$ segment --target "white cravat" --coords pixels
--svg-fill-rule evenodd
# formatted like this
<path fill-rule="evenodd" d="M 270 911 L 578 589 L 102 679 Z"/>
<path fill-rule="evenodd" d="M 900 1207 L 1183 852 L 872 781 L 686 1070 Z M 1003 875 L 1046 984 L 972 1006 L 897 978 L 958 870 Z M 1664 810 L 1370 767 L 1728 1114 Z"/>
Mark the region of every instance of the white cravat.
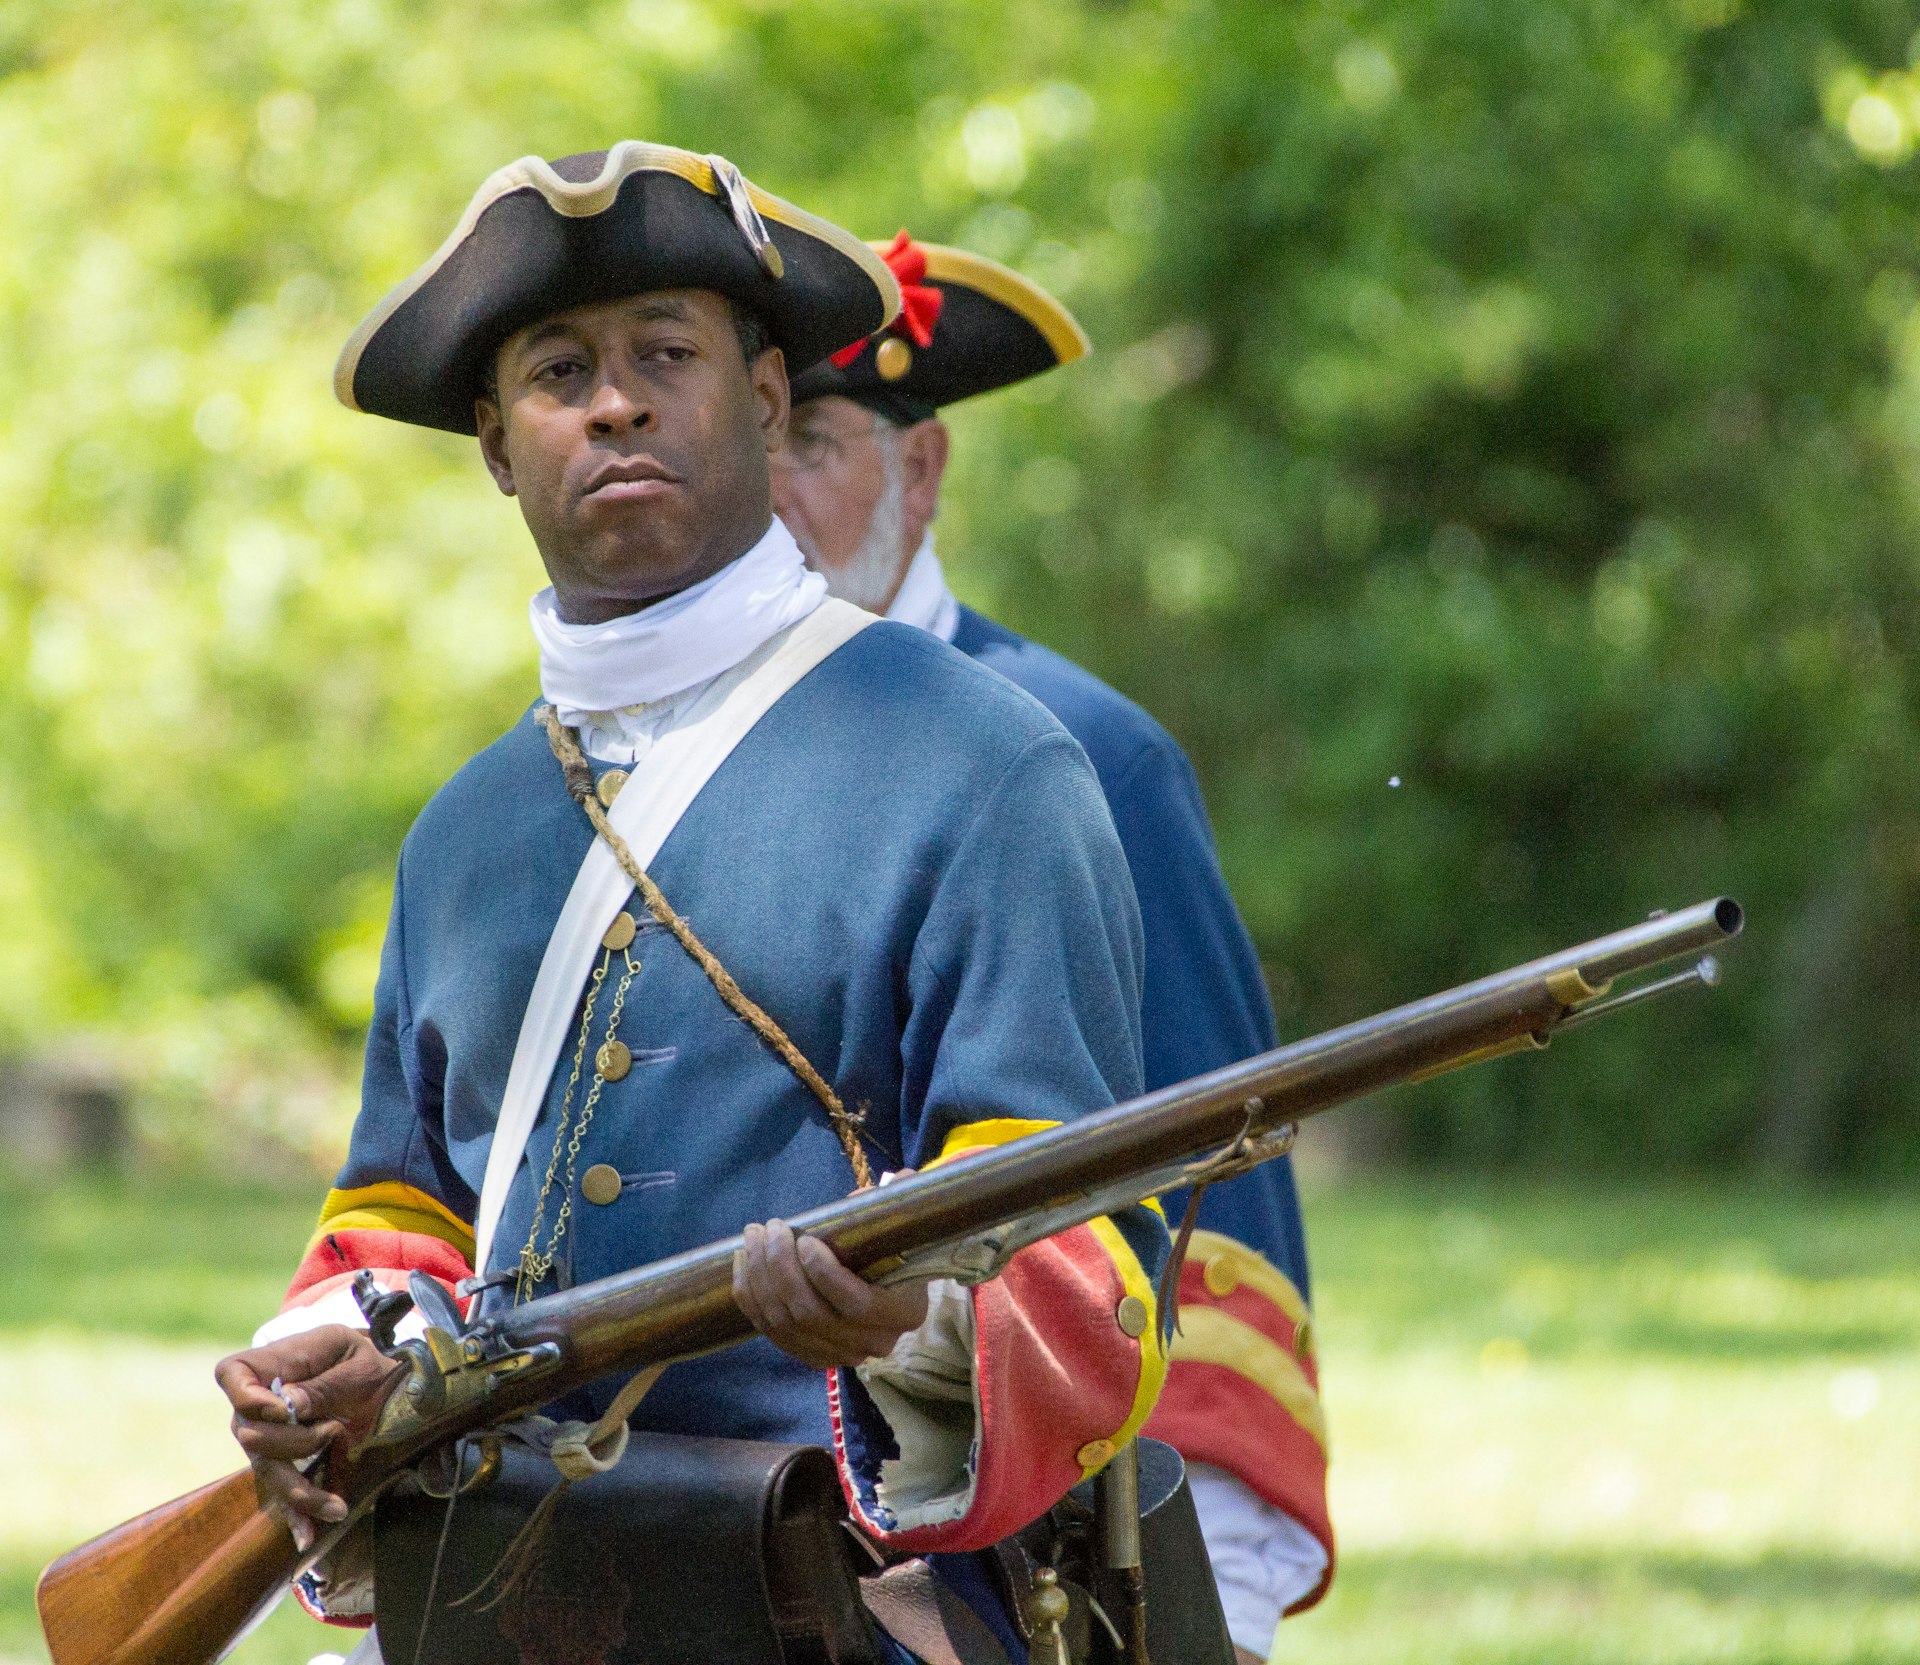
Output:
<path fill-rule="evenodd" d="M 585 751 L 599 760 L 630 765 L 645 753 L 678 711 L 715 677 L 732 668 L 779 632 L 812 613 L 827 593 L 824 579 L 806 568 L 802 554 L 784 524 L 776 516 L 756 545 L 712 577 L 643 609 L 600 624 L 575 626 L 560 618 L 552 588 L 542 590 L 530 601 L 530 620 L 540 650 L 541 691 L 567 725 L 579 729 Z"/>
<path fill-rule="evenodd" d="M 953 641 L 959 622 L 959 603 L 946 582 L 942 565 L 935 552 L 932 530 L 929 526 L 908 568 L 899 589 L 885 617 L 914 626 L 949 642 Z"/>

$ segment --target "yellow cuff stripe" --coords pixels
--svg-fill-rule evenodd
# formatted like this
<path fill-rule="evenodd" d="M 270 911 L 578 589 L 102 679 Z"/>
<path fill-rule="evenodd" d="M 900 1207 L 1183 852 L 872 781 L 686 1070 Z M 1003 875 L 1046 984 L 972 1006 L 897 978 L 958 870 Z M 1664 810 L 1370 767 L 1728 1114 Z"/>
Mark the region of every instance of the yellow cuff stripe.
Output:
<path fill-rule="evenodd" d="M 1324 1453 L 1328 1448 L 1327 1427 L 1318 1396 L 1295 1357 L 1257 1329 L 1219 1309 L 1189 1304 L 1180 1309 L 1180 1331 L 1174 1339 L 1173 1362 L 1219 1365 L 1234 1371 L 1270 1395 L 1319 1445 Z"/>
<path fill-rule="evenodd" d="M 1156 1292 L 1132 1247 L 1111 1219 L 1103 1216 L 1090 1222 L 1090 1228 L 1119 1271 L 1126 1296 L 1137 1297 L 1145 1306 L 1149 1322 L 1139 1339 L 1140 1372 L 1131 1409 L 1123 1425 L 1108 1439 L 1111 1448 L 1099 1463 L 1083 1464 L 1083 1479 L 1097 1472 L 1113 1454 L 1137 1434 L 1155 1405 L 1165 1381 L 1169 1363 L 1161 1339 Z"/>
<path fill-rule="evenodd" d="M 388 1230 L 433 1236 L 460 1251 L 470 1262 L 475 1248 L 472 1227 L 430 1194 L 402 1182 L 390 1181 L 350 1189 L 329 1191 L 308 1249 L 330 1232 L 345 1230 Z"/>
<path fill-rule="evenodd" d="M 1245 1244 L 1227 1235 L 1197 1229 L 1190 1239 L 1187 1261 L 1202 1268 L 1207 1291 L 1216 1296 L 1225 1296 L 1244 1285 L 1277 1306 L 1297 1328 L 1310 1322 L 1310 1310 L 1296 1287 L 1280 1269 Z"/>
<path fill-rule="evenodd" d="M 948 1133 L 936 1158 L 924 1166 L 931 1168 L 970 1151 L 997 1147 L 1060 1125 L 1057 1121 L 1010 1118 L 994 1118 L 958 1125 Z"/>

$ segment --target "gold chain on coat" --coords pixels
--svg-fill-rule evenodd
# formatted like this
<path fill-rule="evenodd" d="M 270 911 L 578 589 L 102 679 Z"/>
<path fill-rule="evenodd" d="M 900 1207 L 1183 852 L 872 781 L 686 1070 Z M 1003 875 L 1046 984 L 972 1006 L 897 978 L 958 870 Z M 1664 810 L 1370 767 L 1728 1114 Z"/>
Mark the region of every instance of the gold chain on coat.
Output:
<path fill-rule="evenodd" d="M 607 1081 L 596 1054 L 594 1078 L 569 1137 L 572 1109 L 591 1033 L 594 1009 L 616 951 L 605 947 L 587 994 L 569 1078 L 556 1129 L 553 1151 L 536 1203 L 527 1242 L 520 1255 L 515 1294 L 516 1302 L 530 1298 L 535 1287 L 552 1269 L 571 1218 L 577 1158 Z M 624 964 L 611 1007 L 603 1049 L 616 1039 L 627 996 L 639 968 L 627 948 L 619 950 Z M 545 1250 L 537 1248 L 544 1212 L 558 1180 L 561 1200 Z M 563 1153 L 565 1160 L 564 1177 L 560 1170 Z"/>

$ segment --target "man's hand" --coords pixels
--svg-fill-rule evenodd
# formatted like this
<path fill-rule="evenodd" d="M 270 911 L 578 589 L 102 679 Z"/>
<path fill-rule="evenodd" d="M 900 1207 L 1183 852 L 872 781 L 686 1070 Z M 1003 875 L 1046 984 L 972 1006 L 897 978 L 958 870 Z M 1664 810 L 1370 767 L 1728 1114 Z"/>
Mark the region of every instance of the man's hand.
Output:
<path fill-rule="evenodd" d="M 360 1434 L 370 1422 L 398 1365 L 378 1352 L 365 1331 L 332 1324 L 225 1358 L 215 1367 L 215 1379 L 234 1407 L 232 1430 L 254 1471 L 256 1489 L 264 1509 L 286 1523 L 302 1551 L 315 1540 L 314 1521 L 333 1523 L 346 1518 L 347 1503 L 314 1483 L 295 1464 L 322 1452 L 344 1433 Z M 286 1399 L 271 1388 L 280 1379 Z"/>
<path fill-rule="evenodd" d="M 797 1238 L 786 1222 L 776 1219 L 764 1225 L 748 1225 L 733 1265 L 733 1293 L 736 1304 L 760 1332 L 799 1361 L 822 1370 L 852 1365 L 889 1353 L 900 1336 L 925 1322 L 929 1302 L 924 1284 L 914 1283 L 880 1289 L 843 1267 L 826 1244 L 814 1237 Z"/>

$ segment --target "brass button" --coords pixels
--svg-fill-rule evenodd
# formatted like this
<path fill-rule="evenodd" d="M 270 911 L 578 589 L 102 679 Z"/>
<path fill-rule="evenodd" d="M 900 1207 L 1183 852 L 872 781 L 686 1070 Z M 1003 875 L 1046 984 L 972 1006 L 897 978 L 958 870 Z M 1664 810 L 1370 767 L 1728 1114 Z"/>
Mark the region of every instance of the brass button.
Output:
<path fill-rule="evenodd" d="M 1116 1448 L 1111 1440 L 1100 1438 L 1088 1442 L 1079 1448 L 1075 1455 L 1076 1462 L 1086 1471 L 1103 1467 L 1113 1458 Z"/>
<path fill-rule="evenodd" d="M 1311 1318 L 1303 1318 L 1296 1327 L 1293 1348 L 1296 1358 L 1305 1363 L 1311 1355 L 1313 1344 L 1313 1327 Z"/>
<path fill-rule="evenodd" d="M 596 1070 L 602 1079 L 609 1082 L 616 1082 L 624 1078 L 630 1071 L 632 1062 L 631 1052 L 625 1044 L 617 1040 L 609 1040 L 598 1049 L 595 1059 Z"/>
<path fill-rule="evenodd" d="M 1143 1335 L 1147 1328 L 1150 1315 L 1147 1303 L 1138 1296 L 1128 1295 L 1121 1300 L 1116 1309 L 1115 1316 L 1117 1324 L 1124 1334 L 1136 1339 Z"/>
<path fill-rule="evenodd" d="M 1233 1292 L 1239 1285 L 1239 1278 L 1229 1258 L 1224 1255 L 1215 1255 L 1206 1261 L 1203 1271 L 1203 1281 L 1208 1292 L 1217 1297 L 1223 1297 Z"/>
<path fill-rule="evenodd" d="M 611 1165 L 602 1163 L 590 1166 L 582 1177 L 581 1186 L 583 1196 L 588 1202 L 603 1206 L 609 1205 L 618 1200 L 623 1188 L 622 1178 L 618 1170 Z"/>
<path fill-rule="evenodd" d="M 629 779 L 629 772 L 621 769 L 612 769 L 605 772 L 599 777 L 595 787 L 596 794 L 604 807 L 611 808 L 616 798 Z"/>
<path fill-rule="evenodd" d="M 896 337 L 889 337 L 881 342 L 876 349 L 875 360 L 876 369 L 883 380 L 890 382 L 897 381 L 906 375 L 912 364 L 912 351 L 906 342 Z"/>
<path fill-rule="evenodd" d="M 615 951 L 623 950 L 631 944 L 636 934 L 636 922 L 630 914 L 621 911 L 612 921 L 601 939 L 604 948 Z"/>

